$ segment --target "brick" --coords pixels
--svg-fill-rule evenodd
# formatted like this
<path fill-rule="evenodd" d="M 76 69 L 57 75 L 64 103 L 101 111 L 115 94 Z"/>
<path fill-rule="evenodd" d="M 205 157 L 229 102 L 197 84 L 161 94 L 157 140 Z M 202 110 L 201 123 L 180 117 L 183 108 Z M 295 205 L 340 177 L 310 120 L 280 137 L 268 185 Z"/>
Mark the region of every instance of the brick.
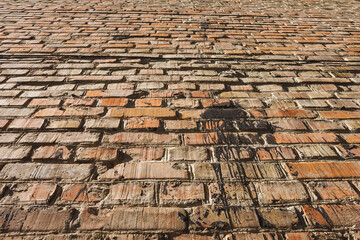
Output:
<path fill-rule="evenodd" d="M 140 129 L 155 130 L 159 128 L 160 126 L 160 122 L 158 119 L 148 118 L 129 118 L 131 119 L 125 120 L 124 128 L 127 129 Z"/>
<path fill-rule="evenodd" d="M 359 108 L 359 107 L 354 101 L 343 99 L 332 99 L 328 100 L 328 101 L 331 107 L 336 108 Z"/>
<path fill-rule="evenodd" d="M 50 143 L 71 144 L 89 144 L 97 142 L 99 139 L 99 134 L 97 133 L 81 132 L 68 132 L 64 133 L 56 132 L 57 133 L 49 132 L 41 132 L 39 133 L 28 133 L 23 136 L 19 141 L 21 142 L 19 143 Z"/>
<path fill-rule="evenodd" d="M 254 211 L 253 210 L 237 208 L 235 207 L 230 210 L 228 209 L 219 209 L 203 207 L 194 207 L 190 215 L 190 224 L 189 228 L 194 230 L 201 229 L 213 229 L 222 230 L 232 228 L 255 228 L 259 227 L 258 220 Z"/>
<path fill-rule="evenodd" d="M 13 143 L 19 138 L 21 134 L 15 133 L 0 133 L 0 143 Z"/>
<path fill-rule="evenodd" d="M 181 235 L 173 237 L 174 240 L 215 240 L 215 237 L 211 236 L 202 235 L 190 234 L 181 234 Z"/>
<path fill-rule="evenodd" d="M 124 107 L 128 104 L 129 100 L 126 98 L 104 98 L 99 100 L 101 105 L 101 106 L 114 107 Z"/>
<path fill-rule="evenodd" d="M 24 180 L 43 180 L 60 179 L 76 181 L 77 180 L 85 180 L 91 175 L 92 165 L 88 164 L 47 164 L 27 163 L 15 164 L 11 163 L 4 166 L 0 173 L 0 179 L 4 179 L 11 180 L 9 179 Z"/>
<path fill-rule="evenodd" d="M 162 145 L 162 144 L 166 145 L 179 144 L 180 142 L 179 136 L 176 134 L 170 133 L 166 134 L 146 133 L 135 133 L 121 132 L 123 133 L 110 134 L 112 135 L 105 134 L 103 140 L 104 143 L 109 143 L 130 144 L 138 144 L 143 145 L 150 144 Z"/>
<path fill-rule="evenodd" d="M 356 144 L 360 143 L 360 134 L 356 133 L 352 133 L 354 134 L 342 134 L 341 137 L 348 143 L 352 144 Z"/>
<path fill-rule="evenodd" d="M 4 147 L 0 147 L 0 160 L 20 160 L 26 158 L 29 154 L 31 150 L 31 147 L 27 146 L 28 147 L 20 147 L 2 146 Z"/>
<path fill-rule="evenodd" d="M 116 119 L 108 118 L 110 119 L 103 118 L 101 119 L 87 119 L 85 122 L 84 127 L 88 129 L 118 129 L 120 125 L 121 120 L 120 119 Z"/>
<path fill-rule="evenodd" d="M 277 208 L 261 209 L 257 212 L 259 213 L 260 225 L 264 228 L 296 228 L 299 223 L 299 220 L 295 211 L 295 207 L 289 207 L 285 208 Z"/>
<path fill-rule="evenodd" d="M 286 239 L 289 240 L 321 240 L 338 239 L 342 239 L 342 234 L 340 233 L 330 233 L 316 232 L 310 231 L 312 232 L 302 232 L 290 233 L 286 233 Z"/>
<path fill-rule="evenodd" d="M 169 118 L 177 116 L 175 115 L 177 114 L 173 111 L 166 108 L 128 108 L 124 109 L 110 109 L 109 114 L 110 117 L 145 117 L 164 118 Z"/>
<path fill-rule="evenodd" d="M 167 155 L 168 160 L 171 161 L 191 160 L 194 161 L 204 161 L 208 160 L 208 153 L 206 148 L 200 147 L 170 147 L 172 148 L 168 148 Z"/>
<path fill-rule="evenodd" d="M 218 146 L 214 148 L 214 154 L 215 158 L 219 161 L 228 161 L 232 160 L 239 161 L 246 160 L 250 159 L 251 155 L 251 151 L 249 149 L 241 148 L 237 146 Z"/>
<path fill-rule="evenodd" d="M 8 208 L 0 208 L 0 220 L 3 224 L 2 227 L 3 229 L 11 232 L 14 231 L 21 231 L 21 229 L 26 218 L 26 213 L 25 211 L 18 208 L 12 208 L 6 207 Z M 9 216 L 14 216 L 10 219 L 9 221 Z"/>
<path fill-rule="evenodd" d="M 284 203 L 303 202 L 308 200 L 309 198 L 305 189 L 303 185 L 299 182 L 260 182 L 256 184 L 259 202 L 262 204 L 280 204 Z"/>
<path fill-rule="evenodd" d="M 62 100 L 47 98 L 41 99 L 43 98 L 39 98 L 37 99 L 32 99 L 30 103 L 29 102 L 29 106 L 59 106 L 61 101 Z"/>
<path fill-rule="evenodd" d="M 192 130 L 197 128 L 197 125 L 195 121 L 187 120 L 166 120 L 164 121 L 165 125 L 165 129 L 170 131 L 185 130 Z"/>
<path fill-rule="evenodd" d="M 154 184 L 146 183 L 125 182 L 127 183 L 118 183 L 110 186 L 110 192 L 108 197 L 106 201 L 110 204 L 123 204 L 125 203 L 134 205 L 141 204 L 149 204 L 154 202 L 155 191 Z"/>
<path fill-rule="evenodd" d="M 142 90 L 148 90 L 152 89 L 150 90 L 159 89 L 163 89 L 165 85 L 163 84 L 165 83 L 157 82 L 145 82 L 141 83 L 137 85 L 137 89 Z"/>
<path fill-rule="evenodd" d="M 32 159 L 35 160 L 43 160 L 47 159 L 58 160 L 67 160 L 70 158 L 72 151 L 67 148 L 68 147 L 63 146 L 59 147 L 60 146 L 43 146 L 36 149 L 35 150 L 32 156 Z"/>
<path fill-rule="evenodd" d="M 352 200 L 359 199 L 359 197 L 355 190 L 351 187 L 349 183 L 344 181 L 341 181 L 337 182 L 313 182 L 308 184 L 310 188 L 315 195 L 315 198 L 319 200 Z"/>
<path fill-rule="evenodd" d="M 360 120 L 346 120 L 345 123 L 348 129 L 349 128 L 351 130 L 356 130 L 360 129 Z"/>
<path fill-rule="evenodd" d="M 68 229 L 71 218 L 72 210 L 68 210 L 64 209 L 65 210 L 58 209 L 54 207 L 49 208 L 44 209 L 40 208 L 36 208 L 32 209 L 28 212 L 25 220 L 22 226 L 22 231 L 51 231 L 62 232 Z"/>
<path fill-rule="evenodd" d="M 6 81 L 9 83 L 52 83 L 56 82 L 59 83 L 64 82 L 65 78 L 65 77 L 46 76 L 34 76 L 30 77 L 19 77 L 11 78 Z"/>
<path fill-rule="evenodd" d="M 273 233 L 234 233 L 225 236 L 224 240 L 267 240 L 265 239 L 279 240 L 281 239 L 277 234 Z"/>
<path fill-rule="evenodd" d="M 105 191 L 107 190 L 95 185 L 79 184 L 71 184 L 63 187 L 63 191 L 60 199 L 63 201 L 80 202 L 98 202 L 104 199 L 106 195 Z"/>
<path fill-rule="evenodd" d="M 80 162 L 93 161 L 113 161 L 117 160 L 119 156 L 118 151 L 118 150 L 114 148 L 100 147 L 81 147 L 77 149 L 76 154 L 76 161 Z"/>
<path fill-rule="evenodd" d="M 358 214 L 360 210 L 360 205 L 321 205 L 316 207 L 305 205 L 307 206 L 302 206 L 302 210 L 303 210 L 307 220 L 307 222 L 310 226 L 323 227 L 350 227 L 356 225 L 360 220 L 360 215 Z"/>
<path fill-rule="evenodd" d="M 63 129 L 77 129 L 81 126 L 81 122 L 80 120 L 66 119 L 64 120 L 50 120 L 48 126 L 46 126 L 46 129 L 54 129 L 58 130 Z"/>
<path fill-rule="evenodd" d="M 134 148 L 124 149 L 122 150 L 125 155 L 135 161 L 145 161 L 160 160 L 164 155 L 164 148 L 162 147 L 136 147 L 138 148 Z"/>
<path fill-rule="evenodd" d="M 169 104 L 170 107 L 175 108 L 198 108 L 200 105 L 198 100 L 197 99 L 193 99 L 187 98 L 185 99 L 178 99 L 172 100 Z"/>
<path fill-rule="evenodd" d="M 169 204 L 173 205 L 180 204 L 191 204 L 201 202 L 205 200 L 205 195 L 204 186 L 203 184 L 181 183 L 165 183 L 160 185 L 160 189 L 159 196 L 160 204 Z"/>
<path fill-rule="evenodd" d="M 286 164 L 287 168 L 287 171 L 291 174 L 292 178 L 307 179 L 307 178 L 312 179 L 319 179 L 342 178 L 355 178 L 360 176 L 360 163 L 356 162 L 346 161 L 340 162 L 310 162 L 288 163 Z"/>
<path fill-rule="evenodd" d="M 92 208 L 87 208 L 83 209 L 80 215 L 80 225 L 79 230 L 148 230 L 179 231 L 186 229 L 186 223 L 178 216 L 186 216 L 186 213 L 180 208 L 137 207 L 130 208 L 128 207 L 116 207 L 116 208 L 107 210 L 105 209 L 97 211 L 93 211 Z M 99 212 L 95 216 L 94 212 Z"/>
<path fill-rule="evenodd" d="M 284 174 L 283 174 L 282 170 L 278 164 L 270 163 L 248 163 L 246 162 L 242 164 L 243 170 L 244 168 L 246 178 L 251 179 L 279 179 L 284 178 Z"/>
<path fill-rule="evenodd" d="M 318 158 L 319 159 L 330 158 L 334 158 L 338 156 L 336 153 L 330 146 L 326 145 L 314 145 L 310 146 L 300 146 L 296 148 L 301 158 L 306 159 L 314 159 Z"/>
<path fill-rule="evenodd" d="M 63 105 L 66 106 L 92 106 L 94 104 L 95 100 L 93 99 L 66 99 Z"/>
<path fill-rule="evenodd" d="M 220 179 L 217 180 L 220 182 L 215 183 L 211 183 L 208 188 L 209 188 L 209 193 L 210 199 L 212 204 L 222 204 L 226 206 L 229 205 L 239 205 L 241 206 L 252 205 L 252 198 L 256 198 L 256 195 L 251 186 L 248 188 L 242 184 L 238 182 L 227 183 L 222 183 Z"/>
<path fill-rule="evenodd" d="M 68 80 L 68 81 L 73 82 L 110 82 L 119 81 L 123 80 L 124 76 L 106 76 L 86 75 L 82 75 L 80 76 L 70 76 Z"/>
<path fill-rule="evenodd" d="M 283 118 L 287 117 L 298 118 L 315 118 L 316 116 L 313 111 L 308 110 L 292 109 L 284 109 L 286 110 L 278 109 L 263 109 L 259 110 L 255 109 L 250 109 L 249 111 L 252 116 L 258 118 Z"/>
<path fill-rule="evenodd" d="M 360 157 L 360 146 L 357 146 L 352 145 L 348 146 L 337 146 L 338 151 L 343 158 L 356 158 Z"/>
<path fill-rule="evenodd" d="M 54 196 L 57 189 L 57 185 L 54 183 L 37 183 L 35 184 L 27 185 L 26 190 L 19 192 L 15 189 L 12 198 L 14 199 L 18 199 L 19 203 L 45 204 L 49 203 Z"/>
<path fill-rule="evenodd" d="M 84 108 L 86 107 L 82 108 L 65 108 L 64 110 L 56 108 L 47 108 L 40 110 L 33 115 L 36 117 L 72 117 L 79 116 L 77 117 L 84 116 L 95 116 L 100 115 L 104 113 L 104 109 L 100 107 L 99 108 L 93 107 Z"/>
<path fill-rule="evenodd" d="M 271 135 L 269 133 L 267 136 L 267 140 L 269 143 L 290 144 L 306 144 L 325 143 L 336 143 L 341 141 L 339 139 L 335 134 L 331 133 L 306 133 L 294 134 L 280 133 L 276 133 Z"/>
<path fill-rule="evenodd" d="M 130 163 L 118 164 L 113 168 L 104 173 L 99 176 L 99 179 L 159 179 L 188 179 L 188 174 L 187 167 L 184 165 L 171 163 L 167 163 L 155 162 L 150 163 L 144 162 L 146 163 Z"/>
<path fill-rule="evenodd" d="M 13 120 L 8 127 L 10 129 L 41 129 L 45 122 L 45 120 L 43 119 L 38 119 L 34 118 L 30 119 L 19 119 L 19 118 Z"/>
<path fill-rule="evenodd" d="M 318 112 L 321 117 L 327 119 L 355 119 L 360 118 L 360 111 L 320 111 Z"/>
<path fill-rule="evenodd" d="M 316 121 L 308 120 L 307 122 L 310 127 L 315 131 L 324 131 L 345 130 L 345 129 L 341 124 L 337 122 L 325 121 Z"/>
<path fill-rule="evenodd" d="M 256 153 L 260 160 L 292 160 L 296 159 L 296 156 L 293 151 L 292 148 L 282 147 L 279 147 L 275 148 L 267 148 L 269 149 L 261 148 L 257 149 L 257 151 Z"/>
<path fill-rule="evenodd" d="M 27 108 L 0 108 L 0 117 L 27 117 L 31 115 L 31 114 L 35 112 L 35 109 Z"/>
<path fill-rule="evenodd" d="M 4 119 L 0 119 L 0 129 L 4 128 L 9 122 L 9 120 Z"/>
<path fill-rule="evenodd" d="M 206 145 L 227 144 L 227 143 L 234 144 L 261 144 L 262 140 L 260 139 L 259 135 L 255 134 L 231 133 L 217 134 L 219 133 L 186 133 L 185 135 L 184 133 L 185 143 L 187 145 Z"/>
<path fill-rule="evenodd" d="M 220 172 L 223 179 L 239 179 L 240 177 L 240 173 L 236 164 L 237 163 L 196 163 L 194 164 L 193 165 L 193 170 L 195 178 L 196 179 L 205 179 L 216 180 L 217 178 L 217 173 Z"/>
<path fill-rule="evenodd" d="M 113 98 L 125 98 L 130 96 L 133 95 L 134 91 L 132 90 L 93 90 L 87 92 L 86 97 L 96 97 Z"/>
<path fill-rule="evenodd" d="M 16 99 L 12 98 L 2 98 L 4 99 L 0 99 L 0 106 L 24 106 L 28 101 L 28 99 L 14 98 Z"/>

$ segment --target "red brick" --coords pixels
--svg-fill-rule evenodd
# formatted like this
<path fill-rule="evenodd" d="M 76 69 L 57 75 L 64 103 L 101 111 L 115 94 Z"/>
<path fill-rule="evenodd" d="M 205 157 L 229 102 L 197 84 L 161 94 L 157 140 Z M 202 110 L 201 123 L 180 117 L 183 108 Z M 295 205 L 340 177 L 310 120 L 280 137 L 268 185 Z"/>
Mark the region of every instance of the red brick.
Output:
<path fill-rule="evenodd" d="M 163 144 L 168 145 L 175 144 L 179 144 L 180 142 L 179 136 L 176 134 L 170 133 L 166 134 L 146 133 L 135 133 L 121 132 L 123 133 L 118 133 L 110 135 L 104 135 L 103 142 L 106 143 L 132 144 L 141 144 L 139 145 L 154 144 L 161 145 Z"/>
<path fill-rule="evenodd" d="M 27 214 L 26 219 L 23 224 L 22 231 L 53 231 L 62 232 L 68 229 L 71 218 L 71 214 L 72 210 L 63 210 L 52 207 L 50 208 L 44 208 L 46 209 L 38 208 L 34 208 L 30 210 Z"/>
<path fill-rule="evenodd" d="M 280 133 L 276 133 L 271 135 L 267 135 L 267 139 L 269 143 L 296 144 L 301 144 L 308 143 L 306 144 L 323 143 L 336 143 L 340 141 L 336 135 L 332 133 L 306 133 L 296 134 Z"/>
<path fill-rule="evenodd" d="M 121 183 L 115 184 L 110 186 L 110 192 L 107 201 L 110 204 L 121 204 L 125 203 L 132 204 L 149 204 L 154 202 L 154 198 L 155 192 L 154 184 L 146 183 L 124 182 L 126 183 Z"/>
<path fill-rule="evenodd" d="M 145 99 L 137 99 L 135 102 L 135 106 L 138 107 L 160 107 L 162 104 L 162 99 L 152 98 L 147 98 Z"/>
<path fill-rule="evenodd" d="M 167 108 L 126 108 L 124 109 L 110 109 L 109 114 L 110 117 L 147 117 L 164 118 L 168 118 L 175 117 L 176 113 L 173 111 Z"/>
<path fill-rule="evenodd" d="M 355 119 L 360 118 L 360 111 L 320 111 L 318 112 L 321 117 L 327 119 Z"/>
<path fill-rule="evenodd" d="M 291 160 L 296 159 L 296 156 L 293 151 L 292 148 L 282 147 L 278 147 L 276 148 L 270 148 L 266 149 L 262 148 L 258 149 L 256 153 L 260 160 Z"/>
<path fill-rule="evenodd" d="M 360 177 L 360 162 L 343 161 L 341 162 L 310 162 L 288 163 L 286 164 L 288 172 L 291 174 L 292 178 L 301 178 L 299 179 L 308 178 L 312 179 L 345 178 L 353 178 Z"/>
<path fill-rule="evenodd" d="M 40 98 L 38 99 L 33 99 L 29 104 L 29 106 L 59 106 L 61 101 L 62 100 L 47 98 L 42 99 Z"/>
<path fill-rule="evenodd" d="M 58 147 L 60 146 L 44 146 L 36 149 L 33 154 L 32 157 L 33 160 L 43 160 L 47 159 L 60 160 L 67 160 L 69 159 L 72 152 L 71 150 L 64 146 Z"/>
<path fill-rule="evenodd" d="M 44 204 L 49 203 L 50 200 L 54 197 L 57 187 L 57 185 L 53 183 L 39 183 L 31 185 L 27 188 L 27 190 L 14 195 L 13 197 L 17 197 L 18 198 L 20 202 L 25 203 L 23 202 L 39 204 Z"/>
<path fill-rule="evenodd" d="M 118 159 L 118 150 L 114 148 L 98 147 L 80 147 L 76 152 L 76 161 L 80 162 L 95 161 L 114 161 Z"/>
<path fill-rule="evenodd" d="M 338 239 L 342 239 L 342 234 L 340 233 L 332 233 L 314 232 L 310 231 L 312 232 L 302 232 L 290 233 L 286 233 L 286 240 L 323 240 Z"/>
<path fill-rule="evenodd" d="M 158 119 L 146 118 L 131 118 L 127 120 L 126 119 L 124 128 L 127 129 L 142 129 L 155 130 L 160 127 L 160 122 Z"/>
<path fill-rule="evenodd" d="M 299 182 L 260 182 L 256 184 L 259 202 L 263 204 L 291 203 L 296 202 L 303 202 L 309 199 L 306 191 L 303 185 Z"/>
<path fill-rule="evenodd" d="M 174 163 L 154 162 L 149 163 L 145 162 L 143 163 L 126 163 L 117 165 L 113 168 L 104 173 L 99 176 L 99 179 L 159 179 L 188 179 L 188 174 L 187 167 L 184 165 Z"/>
<path fill-rule="evenodd" d="M 164 183 L 166 184 L 161 184 L 160 189 L 159 196 L 160 204 L 169 204 L 173 205 L 180 204 L 191 204 L 200 202 L 205 200 L 205 193 L 203 184 L 181 183 Z"/>
<path fill-rule="evenodd" d="M 342 134 L 341 137 L 348 143 L 352 144 L 356 144 L 360 143 L 360 134 L 358 133 L 354 133 L 352 134 Z"/>
<path fill-rule="evenodd" d="M 34 119 L 15 119 L 10 123 L 9 128 L 12 129 L 39 129 L 44 125 L 45 121 L 44 119 L 38 119 L 32 118 Z"/>
<path fill-rule="evenodd" d="M 359 216 L 360 209 L 360 205 L 321 205 L 316 207 L 305 205 L 307 206 L 302 206 L 302 208 L 310 226 L 321 227 L 350 227 L 355 225 L 359 223 L 360 219 L 360 214 Z"/>
<path fill-rule="evenodd" d="M 187 216 L 183 209 L 179 208 L 151 207 L 117 207 L 113 209 L 105 209 L 101 210 L 89 208 L 83 209 L 80 215 L 80 225 L 79 230 L 150 230 L 179 231 L 186 229 L 186 223 L 178 216 Z"/>
<path fill-rule="evenodd" d="M 102 98 L 104 99 L 100 99 L 100 103 L 102 106 L 113 107 L 123 107 L 127 105 L 129 101 L 127 98 Z"/>
<path fill-rule="evenodd" d="M 80 202 L 98 202 L 104 199 L 106 195 L 104 189 L 102 189 L 95 185 L 79 184 L 70 184 L 72 185 L 67 185 L 63 187 L 63 191 L 60 199 L 63 201 Z"/>
<path fill-rule="evenodd" d="M 344 181 L 339 181 L 341 182 L 317 182 L 309 183 L 309 187 L 315 195 L 315 197 L 319 199 L 320 200 L 346 200 L 344 199 L 350 200 L 359 199 L 359 197 L 355 190 L 351 187 L 349 183 Z"/>

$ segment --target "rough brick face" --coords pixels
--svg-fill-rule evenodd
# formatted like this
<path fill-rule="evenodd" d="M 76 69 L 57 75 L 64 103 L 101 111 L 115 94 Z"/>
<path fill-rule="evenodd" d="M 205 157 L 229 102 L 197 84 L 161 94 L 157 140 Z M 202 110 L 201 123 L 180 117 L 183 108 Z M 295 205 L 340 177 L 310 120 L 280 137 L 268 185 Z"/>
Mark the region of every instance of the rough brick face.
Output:
<path fill-rule="evenodd" d="M 8 1 L 1 5 L 0 24 L 0 219 L 0 239 L 13 240 L 90 240 L 101 239 L 140 240 L 332 240 L 360 240 L 359 208 L 360 190 L 360 92 L 359 1 L 283 0 L 173 1 L 128 0 L 119 2 L 74 0 L 50 1 L 31 0 L 27 1 Z"/>

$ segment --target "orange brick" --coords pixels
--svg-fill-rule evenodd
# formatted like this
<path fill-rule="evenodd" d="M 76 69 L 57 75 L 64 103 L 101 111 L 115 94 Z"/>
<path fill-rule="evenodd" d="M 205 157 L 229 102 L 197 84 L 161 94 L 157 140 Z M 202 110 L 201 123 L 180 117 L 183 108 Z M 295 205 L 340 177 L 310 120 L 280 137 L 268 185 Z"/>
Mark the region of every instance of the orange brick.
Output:
<path fill-rule="evenodd" d="M 99 189 L 95 186 L 88 185 L 84 184 L 70 184 L 72 185 L 68 185 L 63 188 L 63 192 L 61 196 L 61 200 L 65 201 L 78 202 L 97 202 L 102 200 L 105 196 L 105 194 L 104 189 Z"/>
<path fill-rule="evenodd" d="M 277 133 L 273 134 L 268 134 L 267 137 L 268 142 L 271 143 L 293 144 L 301 144 L 308 143 L 306 144 L 323 143 L 336 143 L 341 141 L 339 139 L 335 134 L 331 133 L 303 133 L 299 134 L 281 133 Z"/>
<path fill-rule="evenodd" d="M 145 117 L 164 118 L 169 118 L 177 116 L 175 115 L 177 114 L 173 111 L 166 108 L 127 108 L 123 109 L 110 109 L 109 113 L 110 117 Z"/>
<path fill-rule="evenodd" d="M 100 99 L 100 103 L 102 106 L 115 107 L 123 107 L 127 105 L 128 103 L 128 99 L 126 98 L 103 98 L 105 99 Z"/>
<path fill-rule="evenodd" d="M 319 115 L 323 118 L 328 119 L 355 119 L 360 118 L 360 111 L 319 111 Z"/>

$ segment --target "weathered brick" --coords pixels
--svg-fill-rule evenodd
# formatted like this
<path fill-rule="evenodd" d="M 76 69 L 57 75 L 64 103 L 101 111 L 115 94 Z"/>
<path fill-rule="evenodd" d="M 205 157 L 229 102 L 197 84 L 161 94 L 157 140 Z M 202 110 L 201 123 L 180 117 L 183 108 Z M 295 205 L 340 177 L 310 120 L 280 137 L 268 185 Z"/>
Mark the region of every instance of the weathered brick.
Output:
<path fill-rule="evenodd" d="M 42 132 L 38 133 L 28 133 L 23 136 L 20 140 L 20 143 L 51 143 L 72 144 L 89 144 L 97 142 L 99 139 L 99 134 L 97 133 L 81 132 L 70 132 L 62 133 L 56 132 L 58 133 L 46 132 Z"/>
<path fill-rule="evenodd" d="M 21 134 L 15 133 L 0 133 L 0 143 L 13 143 L 19 138 Z"/>
<path fill-rule="evenodd" d="M 65 108 L 64 110 L 56 108 L 48 108 L 40 110 L 33 115 L 36 117 L 65 117 L 84 116 L 95 116 L 100 115 L 104 113 L 104 109 L 102 108 L 91 107 L 89 108 Z"/>
<path fill-rule="evenodd" d="M 131 148 L 125 149 L 122 150 L 125 155 L 125 157 L 129 157 L 130 158 L 134 161 L 145 161 L 160 160 L 164 155 L 164 148 L 162 147 L 139 147 L 135 148 Z"/>
<path fill-rule="evenodd" d="M 277 133 L 273 134 L 269 134 L 267 135 L 267 139 L 269 143 L 290 144 L 306 144 L 325 143 L 336 143 L 341 141 L 339 139 L 335 134 L 331 133 L 300 133 L 296 134 L 282 133 Z"/>
<path fill-rule="evenodd" d="M 236 163 L 196 163 L 194 164 L 193 165 L 193 170 L 195 178 L 196 179 L 207 179 L 216 180 L 217 178 L 217 173 L 220 172 L 223 179 L 239 179 L 240 177 L 240 173 L 237 167 Z"/>
<path fill-rule="evenodd" d="M 90 175 L 93 167 L 89 164 L 47 164 L 25 163 L 9 163 L 3 167 L 3 168 L 0 172 L 0 179 L 4 179 L 11 180 L 9 179 L 22 180 L 44 180 L 59 179 L 70 180 L 70 179 L 74 181 L 79 180 L 83 180 L 87 179 Z"/>
<path fill-rule="evenodd" d="M 105 133 L 103 140 L 104 143 L 109 143 L 130 144 L 138 144 L 142 145 L 149 144 L 154 144 L 161 145 L 163 144 L 168 145 L 175 144 L 179 144 L 180 142 L 179 136 L 176 134 L 170 133 L 166 134 L 146 133 L 133 133 L 124 132 L 120 133 L 110 135 L 106 134 Z"/>
<path fill-rule="evenodd" d="M 72 185 L 67 185 L 63 187 L 63 191 L 60 199 L 63 201 L 80 202 L 98 202 L 104 199 L 106 195 L 106 189 L 103 188 L 96 185 L 78 184 L 70 184 Z"/>
<path fill-rule="evenodd" d="M 33 154 L 32 157 L 33 160 L 43 160 L 47 159 L 58 160 L 67 160 L 69 159 L 72 152 L 71 150 L 64 146 L 58 147 L 60 146 L 43 146 L 36 149 Z"/>
<path fill-rule="evenodd" d="M 318 112 L 321 117 L 327 119 L 355 119 L 360 118 L 360 111 L 320 111 Z"/>
<path fill-rule="evenodd" d="M 309 197 L 303 185 L 299 182 L 260 182 L 255 185 L 257 189 L 258 197 L 260 203 L 265 204 L 290 203 L 295 202 L 303 202 L 309 199 Z"/>
<path fill-rule="evenodd" d="M 54 129 L 58 130 L 63 129 L 77 129 L 81 126 L 81 122 L 80 120 L 66 119 L 62 120 L 58 120 L 52 119 L 51 121 L 50 119 L 48 126 L 46 126 L 46 129 Z"/>
<path fill-rule="evenodd" d="M 44 125 L 45 121 L 44 119 L 38 119 L 34 118 L 28 119 L 19 119 L 19 118 L 13 120 L 8 127 L 8 128 L 13 129 L 40 129 Z"/>
<path fill-rule="evenodd" d="M 94 104 L 95 100 L 93 99 L 66 99 L 63 105 L 66 106 L 92 106 Z"/>
<path fill-rule="evenodd" d="M 160 126 L 160 122 L 158 119 L 150 118 L 131 118 L 127 120 L 125 120 L 124 124 L 124 128 L 127 129 L 142 129 L 155 130 L 159 128 Z"/>
<path fill-rule="evenodd" d="M 341 125 L 342 124 L 337 122 L 323 121 L 315 121 L 309 120 L 307 122 L 312 129 L 316 131 L 323 131 L 340 130 L 345 130 L 345 128 Z"/>
<path fill-rule="evenodd" d="M 153 162 L 145 163 L 126 163 L 117 165 L 113 168 L 104 173 L 99 176 L 99 179 L 160 179 L 188 179 L 188 175 L 187 166 L 179 164 L 173 163 Z"/>
<path fill-rule="evenodd" d="M 29 106 L 59 106 L 61 101 L 62 100 L 47 98 L 39 98 L 37 99 L 32 99 L 30 103 L 29 102 Z"/>
<path fill-rule="evenodd" d="M 356 162 L 346 161 L 340 162 L 310 162 L 288 163 L 286 164 L 288 172 L 291 174 L 292 178 L 297 178 L 304 179 L 302 178 L 318 179 L 341 178 L 355 178 L 360 176 L 360 163 Z"/>
<path fill-rule="evenodd" d="M 0 129 L 4 128 L 9 122 L 9 120 L 4 119 L 0 119 Z"/>
<path fill-rule="evenodd" d="M 0 117 L 27 117 L 34 113 L 36 109 L 26 108 L 0 108 Z"/>
<path fill-rule="evenodd" d="M 111 204 L 121 204 L 125 203 L 134 205 L 137 204 L 148 204 L 153 203 L 155 191 L 154 184 L 146 183 L 124 182 L 126 183 L 121 183 L 115 184 L 110 186 L 110 192 L 108 197 L 106 201 Z"/>
<path fill-rule="evenodd" d="M 299 223 L 299 220 L 295 211 L 295 207 L 290 207 L 286 208 L 277 208 L 261 209 L 257 212 L 259 213 L 260 225 L 264 228 L 296 228 Z"/>
<path fill-rule="evenodd" d="M 160 204 L 169 204 L 173 205 L 180 204 L 191 204 L 203 201 L 205 200 L 205 193 L 203 184 L 181 183 L 165 183 L 160 185 L 160 189 L 159 196 Z"/>
<path fill-rule="evenodd" d="M 245 172 L 245 174 L 246 178 L 253 179 L 279 179 L 284 178 L 284 175 L 281 168 L 278 164 L 270 163 L 254 163 L 246 162 L 241 164 Z"/>
<path fill-rule="evenodd" d="M 173 111 L 167 108 L 126 108 L 124 109 L 110 109 L 109 114 L 110 117 L 145 117 L 164 118 L 168 118 L 175 117 L 176 113 Z"/>
<path fill-rule="evenodd" d="M 314 194 L 316 199 L 323 200 L 343 200 L 347 199 L 348 200 L 359 199 L 359 197 L 355 190 L 351 187 L 349 183 L 344 181 L 340 181 L 338 182 L 313 182 L 308 184 L 310 189 L 311 189 Z"/>
<path fill-rule="evenodd" d="M 244 206 L 252 204 L 252 198 L 256 198 L 256 195 L 251 185 L 249 188 L 238 182 L 233 182 L 231 183 L 227 182 L 222 184 L 221 179 L 218 179 L 219 182 L 215 183 L 211 183 L 208 188 L 209 188 L 210 197 L 211 203 L 216 204 L 221 204 L 226 206 L 229 205 L 237 205 Z"/>
<path fill-rule="evenodd" d="M 311 226 L 322 227 L 350 227 L 355 225 L 359 223 L 360 219 L 360 215 L 358 214 L 360 210 L 360 205 L 322 205 L 315 207 L 307 205 L 305 206 L 301 206 L 307 219 L 307 223 Z"/>
<path fill-rule="evenodd" d="M 289 240 L 323 240 L 338 239 L 342 239 L 342 234 L 340 233 L 314 232 L 311 231 L 307 232 L 300 232 L 290 233 L 286 233 L 286 239 Z"/>
<path fill-rule="evenodd" d="M 28 147 L 19 147 L 13 146 L 15 147 L 6 146 L 2 146 L 4 147 L 0 147 L 0 160 L 20 160 L 27 157 L 29 154 L 31 150 L 31 147 L 27 146 Z"/>
<path fill-rule="evenodd" d="M 82 162 L 91 161 L 114 161 L 118 159 L 118 150 L 114 148 L 98 147 L 80 147 L 76 152 L 76 161 Z"/>
<path fill-rule="evenodd" d="M 337 154 L 336 153 L 330 146 L 326 145 L 312 145 L 310 146 L 298 146 L 296 149 L 301 157 L 301 158 L 306 159 L 310 158 L 311 159 L 317 158 L 321 159 L 328 158 L 333 158 L 337 157 Z"/>
<path fill-rule="evenodd" d="M 249 133 L 250 134 L 236 133 L 226 133 L 222 134 L 214 133 L 186 133 L 185 135 L 184 133 L 185 144 L 188 145 L 208 145 L 225 144 L 229 143 L 230 144 L 260 144 L 262 143 L 262 139 L 257 134 L 253 134 Z"/>
<path fill-rule="evenodd" d="M 206 148 L 200 147 L 171 147 L 173 148 L 168 148 L 167 155 L 168 160 L 171 161 L 191 160 L 199 161 L 203 161 L 208 160 L 208 153 Z"/>
<path fill-rule="evenodd" d="M 352 144 L 356 144 L 360 143 L 360 134 L 358 133 L 354 133 L 352 134 L 341 134 L 341 137 L 348 143 Z"/>
<path fill-rule="evenodd" d="M 121 120 L 120 119 L 116 119 L 110 118 L 109 119 L 105 118 L 100 118 L 102 119 L 87 119 L 85 122 L 84 127 L 88 129 L 115 129 L 119 128 Z"/>
<path fill-rule="evenodd" d="M 99 210 L 91 208 L 87 208 L 83 209 L 80 215 L 80 230 L 150 230 L 179 231 L 186 229 L 186 223 L 178 216 L 185 216 L 187 215 L 184 210 L 180 208 L 150 207 L 115 207 L 117 208 Z"/>
<path fill-rule="evenodd" d="M 276 148 L 266 148 L 268 149 L 263 148 L 259 148 L 256 153 L 260 160 L 291 160 L 296 159 L 296 156 L 293 151 L 292 148 L 282 147 L 278 147 Z"/>
<path fill-rule="evenodd" d="M 276 240 L 280 240 L 281 238 L 275 233 L 238 233 L 234 232 L 236 233 L 230 234 L 225 236 L 224 240 L 265 240 L 269 239 Z M 296 239 L 299 240 L 301 239 Z"/>
<path fill-rule="evenodd" d="M 17 188 L 13 189 L 13 194 L 10 198 L 12 204 L 18 201 L 19 203 L 46 204 L 55 196 L 55 193 L 57 189 L 57 185 L 54 183 L 37 183 L 35 184 L 24 184 L 20 186 L 17 186 Z"/>
<path fill-rule="evenodd" d="M 192 130 L 197 128 L 197 125 L 195 121 L 187 120 L 166 120 L 164 121 L 165 125 L 165 129 L 170 131 L 185 130 Z"/>

